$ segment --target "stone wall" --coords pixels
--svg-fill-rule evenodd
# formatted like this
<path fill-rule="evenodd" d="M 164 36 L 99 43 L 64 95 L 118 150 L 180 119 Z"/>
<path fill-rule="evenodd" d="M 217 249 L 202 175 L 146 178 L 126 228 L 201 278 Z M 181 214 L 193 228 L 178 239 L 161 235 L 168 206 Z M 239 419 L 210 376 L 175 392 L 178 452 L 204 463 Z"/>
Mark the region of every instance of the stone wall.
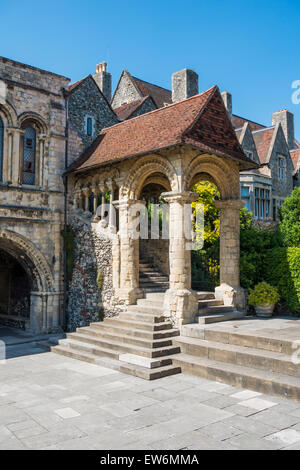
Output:
<path fill-rule="evenodd" d="M 117 315 L 122 309 L 122 305 L 114 299 L 114 295 L 112 273 L 112 243 L 111 239 L 103 234 L 103 236 L 99 235 L 96 230 L 97 224 L 91 223 L 90 219 L 74 213 L 70 220 L 70 225 L 75 235 L 74 252 L 74 264 L 72 278 L 69 287 L 68 314 L 68 331 L 74 331 L 77 327 L 89 325 L 91 322 L 100 321 L 104 316 L 109 317 Z"/>
<path fill-rule="evenodd" d="M 77 132 L 85 146 L 89 146 L 102 129 L 120 122 L 112 110 L 108 102 L 102 94 L 98 86 L 92 77 L 88 77 L 78 86 L 71 93 L 69 99 L 69 121 L 73 129 Z M 86 117 L 91 117 L 94 121 L 94 128 L 92 136 L 88 136 L 86 130 Z"/>
<path fill-rule="evenodd" d="M 112 107 L 117 108 L 123 105 L 137 100 L 143 97 L 141 94 L 133 83 L 131 77 L 125 70 L 122 75 L 119 83 L 112 100 Z"/>
<path fill-rule="evenodd" d="M 142 105 L 135 110 L 130 116 L 130 118 L 133 118 L 157 109 L 151 97 L 148 97 L 147 100 L 144 101 Z"/>

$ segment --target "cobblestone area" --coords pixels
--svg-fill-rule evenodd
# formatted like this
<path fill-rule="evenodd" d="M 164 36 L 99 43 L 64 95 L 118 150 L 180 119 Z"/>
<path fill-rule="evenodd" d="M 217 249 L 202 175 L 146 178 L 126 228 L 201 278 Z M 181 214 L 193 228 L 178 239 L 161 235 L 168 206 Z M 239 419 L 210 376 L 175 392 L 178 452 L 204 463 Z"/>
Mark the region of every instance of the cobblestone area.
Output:
<path fill-rule="evenodd" d="M 300 449 L 300 403 L 269 396 L 182 374 L 149 382 L 111 370 L 42 351 L 31 344 L 7 347 L 7 361 L 0 364 L 0 449 L 200 449 Z"/>

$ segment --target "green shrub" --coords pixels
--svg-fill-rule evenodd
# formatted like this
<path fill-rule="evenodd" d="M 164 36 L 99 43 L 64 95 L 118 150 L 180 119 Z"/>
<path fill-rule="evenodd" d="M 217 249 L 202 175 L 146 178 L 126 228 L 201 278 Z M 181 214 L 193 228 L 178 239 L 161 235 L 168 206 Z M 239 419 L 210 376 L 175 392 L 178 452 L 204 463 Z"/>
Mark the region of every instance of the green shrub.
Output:
<path fill-rule="evenodd" d="M 283 238 L 284 242 L 286 246 L 291 246 L 300 247 L 300 187 L 295 187 L 292 193 L 284 202 L 281 208 L 280 213 L 282 220 L 280 224 L 280 228 Z"/>
<path fill-rule="evenodd" d="M 252 305 L 275 304 L 280 298 L 277 288 L 272 286 L 264 281 L 259 283 L 254 287 L 255 288 L 250 290 L 250 294 L 248 300 L 249 304 Z"/>
<path fill-rule="evenodd" d="M 66 230 L 62 230 L 61 233 L 62 236 L 64 241 L 64 245 L 66 268 L 67 281 L 70 282 L 72 278 L 73 269 L 74 263 L 74 249 L 75 245 L 74 238 L 75 240 L 75 235 L 73 231 L 70 227 L 71 226 L 66 226 Z"/>
<path fill-rule="evenodd" d="M 300 313 L 300 248 L 296 247 L 290 247 L 288 248 L 277 248 L 268 250 L 265 256 L 265 266 L 264 277 L 267 282 L 278 288 L 280 295 L 282 299 L 289 309 L 290 311 Z"/>

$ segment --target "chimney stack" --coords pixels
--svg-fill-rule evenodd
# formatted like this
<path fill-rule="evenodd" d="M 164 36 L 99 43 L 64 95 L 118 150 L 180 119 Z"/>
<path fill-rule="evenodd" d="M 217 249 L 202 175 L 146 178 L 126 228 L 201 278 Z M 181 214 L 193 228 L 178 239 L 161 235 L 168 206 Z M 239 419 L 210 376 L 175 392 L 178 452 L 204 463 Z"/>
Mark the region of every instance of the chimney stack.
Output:
<path fill-rule="evenodd" d="M 96 72 L 93 76 L 93 77 L 104 96 L 105 96 L 110 103 L 111 100 L 111 83 L 112 79 L 111 74 L 106 71 L 107 63 L 103 62 L 97 65 L 96 66 Z"/>
<path fill-rule="evenodd" d="M 175 103 L 177 102 L 198 94 L 199 93 L 198 88 L 198 77 L 197 73 L 190 69 L 185 69 L 172 74 L 172 102 Z"/>
<path fill-rule="evenodd" d="M 283 109 L 273 113 L 272 118 L 272 125 L 276 125 L 280 122 L 283 129 L 283 130 L 287 143 L 289 150 L 293 149 L 295 148 L 294 137 L 294 114 L 285 109 Z"/>
<path fill-rule="evenodd" d="M 224 104 L 227 110 L 228 114 L 230 118 L 231 121 L 232 119 L 232 96 L 229 92 L 225 91 L 224 90 L 221 94 Z"/>

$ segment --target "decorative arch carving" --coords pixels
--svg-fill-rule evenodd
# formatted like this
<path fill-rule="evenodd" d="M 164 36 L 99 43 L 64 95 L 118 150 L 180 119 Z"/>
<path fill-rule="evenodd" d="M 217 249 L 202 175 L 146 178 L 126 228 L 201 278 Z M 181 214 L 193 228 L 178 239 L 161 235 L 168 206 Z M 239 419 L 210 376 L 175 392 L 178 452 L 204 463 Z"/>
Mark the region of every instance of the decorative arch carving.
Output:
<path fill-rule="evenodd" d="M 50 292 L 54 292 L 54 278 L 48 263 L 44 256 L 34 244 L 21 235 L 6 229 L 4 230 L 0 230 L 0 247 L 5 251 L 9 252 L 12 256 L 17 257 L 18 260 L 22 265 L 32 280 L 34 289 L 39 291 Z"/>
<path fill-rule="evenodd" d="M 17 114 L 14 108 L 9 102 L 10 101 L 6 100 L 5 104 L 0 104 L 0 114 L 4 122 L 5 127 L 18 127 L 18 121 Z"/>
<path fill-rule="evenodd" d="M 163 174 L 167 179 L 172 190 L 178 190 L 178 178 L 174 167 L 167 159 L 156 155 L 146 156 L 139 159 L 133 164 L 127 175 L 123 184 L 120 189 L 120 198 L 124 198 L 137 199 L 145 182 L 150 175 L 154 173 Z"/>
<path fill-rule="evenodd" d="M 26 123 L 35 125 L 38 131 L 42 134 L 47 134 L 48 127 L 45 121 L 38 113 L 34 112 L 30 111 L 32 112 L 25 112 L 18 116 L 20 117 L 18 118 L 20 127 L 23 127 L 27 125 L 28 124 Z"/>
<path fill-rule="evenodd" d="M 196 156 L 189 164 L 184 175 L 184 187 L 186 191 L 189 191 L 196 182 L 202 179 L 206 179 L 214 182 L 220 191 L 221 199 L 240 199 L 240 185 L 238 168 L 229 161 L 213 155 L 204 154 Z M 199 177 L 197 180 L 197 174 Z"/>

